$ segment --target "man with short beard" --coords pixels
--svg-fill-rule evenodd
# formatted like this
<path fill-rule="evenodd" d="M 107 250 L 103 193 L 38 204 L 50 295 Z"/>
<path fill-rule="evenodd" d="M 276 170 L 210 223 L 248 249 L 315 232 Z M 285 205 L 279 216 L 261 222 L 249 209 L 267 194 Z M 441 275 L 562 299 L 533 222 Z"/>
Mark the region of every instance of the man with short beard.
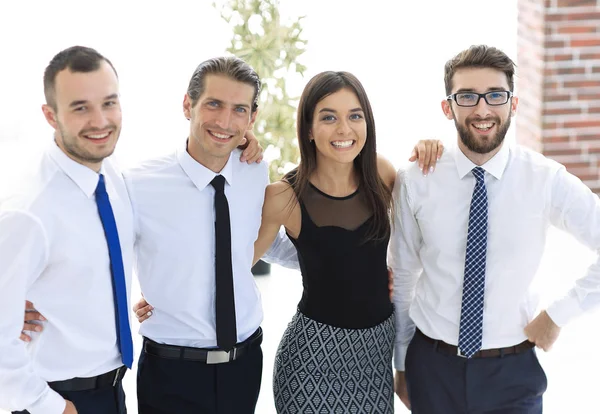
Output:
<path fill-rule="evenodd" d="M 43 74 L 46 103 L 42 108 L 45 118 L 55 131 L 54 138 L 30 182 L 18 194 L 4 202 L 0 210 L 0 358 L 0 407 L 14 411 L 49 414 L 71 413 L 90 414 L 122 414 L 126 412 L 124 394 L 121 382 L 127 367 L 131 368 L 133 353 L 128 314 L 128 291 L 130 286 L 133 255 L 133 228 L 132 211 L 123 178 L 108 157 L 113 153 L 121 130 L 121 112 L 117 74 L 111 62 L 93 49 L 77 46 L 59 52 L 51 61 Z M 18 339 L 23 325 L 23 305 L 26 299 L 35 302 L 37 309 L 47 317 L 43 339 L 32 333 L 33 339 L 28 345 Z"/>
<path fill-rule="evenodd" d="M 448 151 L 438 164 L 437 173 L 426 178 L 414 166 L 398 174 L 394 195 L 396 205 L 389 258 L 394 277 L 394 296 L 397 334 L 395 354 L 396 392 L 404 404 L 416 414 L 491 413 L 542 413 L 542 397 L 547 385 L 546 376 L 537 359 L 534 346 L 548 351 L 559 336 L 561 327 L 600 303 L 600 261 L 596 261 L 567 295 L 535 316 L 538 301 L 531 287 L 542 257 L 548 227 L 552 225 L 567 231 L 596 252 L 600 249 L 600 204 L 597 196 L 561 165 L 533 151 L 503 142 L 519 99 L 513 95 L 514 62 L 500 50 L 486 46 L 471 46 L 445 64 L 446 99 L 441 103 L 445 117 L 454 121 L 457 131 L 457 147 Z"/>

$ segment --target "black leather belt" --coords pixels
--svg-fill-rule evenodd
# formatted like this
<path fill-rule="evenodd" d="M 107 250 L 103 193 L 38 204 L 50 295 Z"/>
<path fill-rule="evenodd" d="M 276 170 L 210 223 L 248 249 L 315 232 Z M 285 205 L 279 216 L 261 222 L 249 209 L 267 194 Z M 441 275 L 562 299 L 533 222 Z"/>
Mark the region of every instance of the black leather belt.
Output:
<path fill-rule="evenodd" d="M 487 349 L 476 352 L 471 358 L 488 358 L 501 357 L 506 355 L 517 354 L 532 349 L 536 344 L 526 340 L 519 344 L 512 346 L 501 348 Z M 436 350 L 445 354 L 464 357 L 460 352 L 458 347 L 444 342 L 443 341 L 434 339 L 427 336 L 417 329 L 415 333 L 419 335 L 425 340 L 433 344 Z"/>
<path fill-rule="evenodd" d="M 208 364 L 213 364 L 226 363 L 240 358 L 252 348 L 258 346 L 262 343 L 262 330 L 260 326 L 254 334 L 244 341 L 238 344 L 231 351 L 226 351 L 217 349 L 199 348 L 160 344 L 144 337 L 144 344 L 143 348 L 145 353 L 162 358 L 173 359 L 179 359 L 204 362 Z"/>
<path fill-rule="evenodd" d="M 50 388 L 58 392 L 63 392 L 82 391 L 93 390 L 111 386 L 113 387 L 117 385 L 123 378 L 127 369 L 124 365 L 114 370 L 94 377 L 82 378 L 75 378 L 67 380 L 51 382 L 48 383 Z"/>

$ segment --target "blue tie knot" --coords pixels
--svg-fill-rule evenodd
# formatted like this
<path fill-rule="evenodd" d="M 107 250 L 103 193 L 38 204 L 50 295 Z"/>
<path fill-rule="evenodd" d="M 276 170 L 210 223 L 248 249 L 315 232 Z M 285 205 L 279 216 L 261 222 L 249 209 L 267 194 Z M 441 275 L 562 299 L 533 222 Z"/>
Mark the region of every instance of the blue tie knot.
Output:
<path fill-rule="evenodd" d="M 485 170 L 482 168 L 480 167 L 476 167 L 472 169 L 472 172 L 477 181 L 478 184 L 480 185 L 484 184 Z"/>
<path fill-rule="evenodd" d="M 104 178 L 103 174 L 99 174 L 99 179 L 95 192 L 96 195 L 101 195 L 106 194 L 105 178 Z"/>

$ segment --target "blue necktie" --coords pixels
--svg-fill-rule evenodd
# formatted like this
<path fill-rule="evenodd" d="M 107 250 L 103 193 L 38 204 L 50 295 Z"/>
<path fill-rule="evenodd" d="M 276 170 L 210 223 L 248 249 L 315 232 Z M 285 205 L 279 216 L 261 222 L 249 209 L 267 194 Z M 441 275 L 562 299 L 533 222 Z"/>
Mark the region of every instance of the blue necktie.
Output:
<path fill-rule="evenodd" d="M 470 358 L 481 349 L 482 341 L 484 297 L 487 245 L 487 222 L 488 210 L 487 193 L 484 180 L 485 172 L 481 167 L 476 167 L 471 171 L 477 181 L 473 192 L 470 210 L 467 241 L 461 313 L 458 343 L 461 355 Z"/>
<path fill-rule="evenodd" d="M 116 224 L 113 212 L 106 189 L 104 176 L 100 174 L 98 183 L 95 194 L 98 210 L 105 234 L 108 246 L 112 279 L 113 295 L 114 299 L 117 330 L 117 342 L 121 353 L 122 363 L 131 369 L 133 359 L 133 346 L 128 314 L 126 284 L 120 243 Z"/>

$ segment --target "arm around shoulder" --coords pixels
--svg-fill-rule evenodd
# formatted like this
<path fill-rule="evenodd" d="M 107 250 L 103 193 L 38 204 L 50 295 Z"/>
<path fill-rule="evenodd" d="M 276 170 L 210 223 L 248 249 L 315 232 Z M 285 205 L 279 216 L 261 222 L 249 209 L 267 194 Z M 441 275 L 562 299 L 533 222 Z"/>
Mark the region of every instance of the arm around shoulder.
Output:
<path fill-rule="evenodd" d="M 406 177 L 405 171 L 399 171 L 396 179 L 393 196 L 395 206 L 388 255 L 388 266 L 392 269 L 394 283 L 393 294 L 393 301 L 395 306 L 396 328 L 396 336 L 394 356 L 394 365 L 397 371 L 404 371 L 405 358 L 409 343 L 415 331 L 415 326 L 409 315 L 409 310 L 415 294 L 417 282 L 423 268 L 420 258 L 420 250 L 422 239 L 419 226 L 414 215 L 409 201 Z"/>
<path fill-rule="evenodd" d="M 254 246 L 254 257 L 253 264 L 257 262 L 267 251 L 276 237 L 281 226 L 286 224 L 286 222 L 297 201 L 296 197 L 292 188 L 287 182 L 279 181 L 267 186 L 265 193 L 265 198 L 262 213 L 262 220 L 259 234 Z"/>
<path fill-rule="evenodd" d="M 23 312 L 28 288 L 39 277 L 48 259 L 48 243 L 46 234 L 40 221 L 28 212 L 19 210 L 9 211 L 0 211 L 0 316 L 0 355 L 4 356 L 0 360 L 0 407 L 14 411 L 26 409 L 31 412 L 63 412 L 65 405 L 65 400 L 48 387 L 47 383 L 33 369 L 31 360 L 25 348 L 25 344 L 19 338 L 23 325 Z"/>

